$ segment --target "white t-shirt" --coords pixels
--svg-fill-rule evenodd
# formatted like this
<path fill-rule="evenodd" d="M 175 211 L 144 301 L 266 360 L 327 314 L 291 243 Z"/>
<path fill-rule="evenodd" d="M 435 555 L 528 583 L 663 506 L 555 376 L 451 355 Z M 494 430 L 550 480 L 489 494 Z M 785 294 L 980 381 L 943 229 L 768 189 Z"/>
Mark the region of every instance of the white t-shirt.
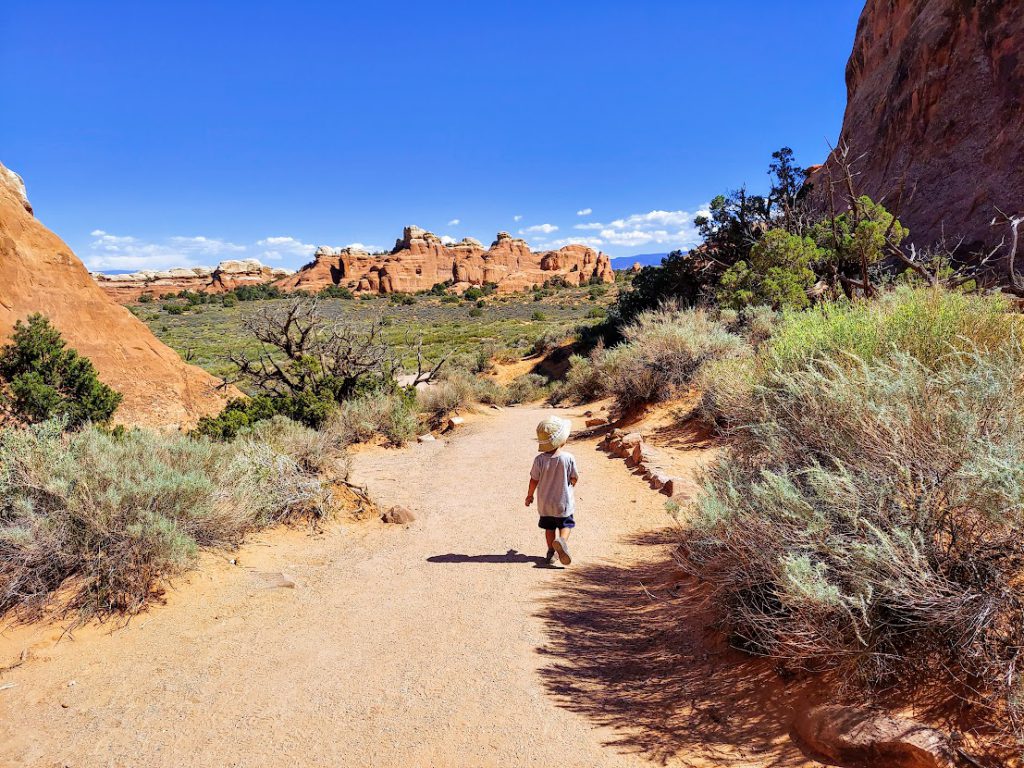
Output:
<path fill-rule="evenodd" d="M 559 450 L 554 453 L 540 453 L 535 457 L 530 474 L 530 478 L 537 481 L 536 497 L 539 516 L 568 517 L 574 514 L 575 508 L 574 492 L 569 480 L 579 479 L 575 459 L 572 454 Z"/>

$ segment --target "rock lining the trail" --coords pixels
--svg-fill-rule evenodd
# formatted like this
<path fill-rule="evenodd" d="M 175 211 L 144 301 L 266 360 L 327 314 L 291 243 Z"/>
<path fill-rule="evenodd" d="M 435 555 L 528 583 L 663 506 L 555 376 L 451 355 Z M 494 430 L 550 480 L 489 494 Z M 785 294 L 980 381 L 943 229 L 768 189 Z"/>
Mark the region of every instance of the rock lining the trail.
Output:
<path fill-rule="evenodd" d="M 654 489 L 678 502 L 688 501 L 696 495 L 697 485 L 690 480 L 672 475 L 658 463 L 661 457 L 658 451 L 646 442 L 641 432 L 626 432 L 620 429 L 612 429 L 598 445 L 600 449 L 622 459 Z"/>

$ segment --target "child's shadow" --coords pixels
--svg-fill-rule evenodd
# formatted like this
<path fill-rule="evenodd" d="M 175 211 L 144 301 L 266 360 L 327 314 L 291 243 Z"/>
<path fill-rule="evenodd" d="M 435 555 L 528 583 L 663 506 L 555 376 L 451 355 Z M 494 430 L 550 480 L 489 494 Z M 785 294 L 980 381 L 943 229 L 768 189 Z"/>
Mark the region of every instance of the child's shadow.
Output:
<path fill-rule="evenodd" d="M 547 564 L 543 556 L 532 556 L 521 553 L 511 548 L 506 554 L 474 555 L 457 554 L 453 553 L 428 557 L 427 561 L 433 563 L 455 564 L 460 563 L 509 564 L 532 564 L 536 567 L 554 567 Z"/>

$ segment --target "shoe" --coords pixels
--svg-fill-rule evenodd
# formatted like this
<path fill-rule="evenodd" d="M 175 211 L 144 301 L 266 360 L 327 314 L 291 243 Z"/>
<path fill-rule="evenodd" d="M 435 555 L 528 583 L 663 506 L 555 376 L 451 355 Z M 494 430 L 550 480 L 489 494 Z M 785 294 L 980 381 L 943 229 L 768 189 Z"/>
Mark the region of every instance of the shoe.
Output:
<path fill-rule="evenodd" d="M 570 552 L 567 543 L 563 538 L 557 537 L 554 542 L 553 546 L 558 555 L 560 561 L 562 565 L 569 565 L 572 561 Z"/>
<path fill-rule="evenodd" d="M 553 549 L 548 549 L 547 553 L 544 560 L 545 564 L 549 566 L 552 565 L 556 554 L 556 551 Z"/>

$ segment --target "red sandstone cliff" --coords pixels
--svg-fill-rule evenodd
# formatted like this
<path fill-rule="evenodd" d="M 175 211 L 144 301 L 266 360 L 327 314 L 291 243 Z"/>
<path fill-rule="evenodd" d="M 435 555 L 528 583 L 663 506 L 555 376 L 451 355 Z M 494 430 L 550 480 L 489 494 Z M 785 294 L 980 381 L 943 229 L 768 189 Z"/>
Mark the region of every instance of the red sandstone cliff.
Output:
<path fill-rule="evenodd" d="M 555 251 L 533 253 L 526 242 L 501 231 L 488 250 L 477 240 L 466 238 L 457 243 L 445 245 L 438 236 L 413 226 L 406 228 L 390 254 L 374 256 L 359 250 L 348 248 L 338 250 L 322 247 L 317 250 L 314 261 L 293 275 L 275 283 L 281 288 L 317 291 L 329 285 L 340 285 L 358 291 L 386 293 L 428 290 L 436 284 L 450 281 L 457 287 L 495 283 L 500 292 L 514 292 L 528 289 L 557 276 L 579 286 L 592 280 L 613 283 L 614 275 L 608 256 L 583 245 L 569 245 Z"/>
<path fill-rule="evenodd" d="M 114 418 L 119 423 L 157 427 L 191 426 L 202 416 L 220 411 L 226 395 L 215 388 L 221 382 L 197 367 L 185 364 L 174 351 L 159 341 L 140 320 L 106 296 L 68 246 L 33 216 L 20 179 L 0 164 L 0 343 L 7 339 L 16 321 L 36 312 L 44 313 L 62 333 L 68 344 L 93 362 L 102 380 L 125 396 Z"/>
<path fill-rule="evenodd" d="M 868 0 L 862 13 L 847 70 L 848 101 L 841 140 L 850 146 L 852 155 L 867 154 L 858 165 L 860 190 L 876 199 L 883 198 L 893 205 L 903 180 L 907 189 L 898 213 L 917 244 L 927 245 L 947 236 L 965 236 L 968 246 L 996 245 L 1007 231 L 989 226 L 998 208 L 1009 215 L 1024 213 L 1024 12 L 1017 0 Z"/>

